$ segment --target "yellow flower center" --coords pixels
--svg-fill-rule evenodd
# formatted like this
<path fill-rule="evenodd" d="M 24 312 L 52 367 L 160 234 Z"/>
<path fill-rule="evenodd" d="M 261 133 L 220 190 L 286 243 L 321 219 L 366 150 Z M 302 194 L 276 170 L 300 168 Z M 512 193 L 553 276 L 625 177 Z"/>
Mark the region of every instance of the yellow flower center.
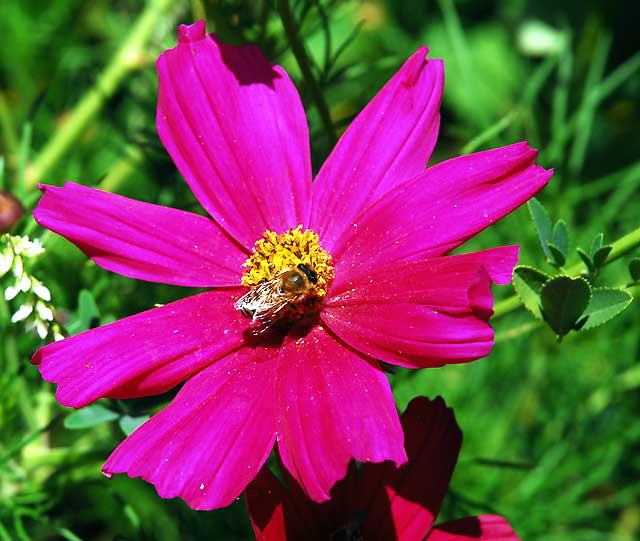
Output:
<path fill-rule="evenodd" d="M 253 254 L 242 266 L 246 267 L 242 279 L 242 285 L 252 288 L 265 282 L 273 280 L 290 270 L 295 269 L 302 264 L 317 274 L 317 281 L 314 285 L 314 293 L 318 296 L 326 295 L 330 283 L 334 277 L 331 255 L 320 246 L 318 235 L 311 230 L 302 231 L 302 225 L 280 234 L 267 230 L 255 244 Z"/>
<path fill-rule="evenodd" d="M 242 279 L 242 284 L 250 290 L 236 301 L 235 308 L 254 321 L 260 321 L 263 330 L 277 323 L 291 324 L 302 319 L 312 317 L 318 314 L 323 300 L 334 277 L 331 255 L 320 246 L 318 235 L 310 230 L 302 231 L 302 225 L 280 234 L 267 230 L 255 244 L 253 255 L 242 265 L 246 267 Z"/>

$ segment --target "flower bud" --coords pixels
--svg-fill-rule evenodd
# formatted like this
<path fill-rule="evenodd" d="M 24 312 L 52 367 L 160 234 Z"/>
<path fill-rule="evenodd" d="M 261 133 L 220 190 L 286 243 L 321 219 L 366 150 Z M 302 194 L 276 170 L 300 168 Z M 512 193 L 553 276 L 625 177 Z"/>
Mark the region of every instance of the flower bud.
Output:
<path fill-rule="evenodd" d="M 17 198 L 8 192 L 0 191 L 0 233 L 8 232 L 17 223 L 24 213 L 24 207 Z"/>

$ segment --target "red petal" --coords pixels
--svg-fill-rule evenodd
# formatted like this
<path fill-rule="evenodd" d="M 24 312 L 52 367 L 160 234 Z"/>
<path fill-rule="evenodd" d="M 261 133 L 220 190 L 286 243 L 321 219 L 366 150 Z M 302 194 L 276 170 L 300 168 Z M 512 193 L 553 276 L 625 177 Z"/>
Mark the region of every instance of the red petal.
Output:
<path fill-rule="evenodd" d="M 119 445 L 104 465 L 103 471 L 108 474 L 126 472 L 131 477 L 139 476 L 155 485 L 159 495 L 166 498 L 180 496 L 194 509 L 211 509 L 229 505 L 255 476 L 272 449 L 276 429 L 274 389 L 276 363 L 274 358 L 275 350 L 268 348 L 246 348 L 239 350 L 214 364 L 187 382 L 170 405 L 139 428 Z"/>
<path fill-rule="evenodd" d="M 295 498 L 272 473 L 267 466 L 264 466 L 253 481 L 248 486 L 246 492 L 246 501 L 253 530 L 257 541 L 282 541 L 304 539 L 310 541 L 325 541 L 326 537 L 322 535 L 325 524 L 318 524 L 314 518 L 314 508 L 319 506 L 304 496 Z"/>
<path fill-rule="evenodd" d="M 239 296 L 239 290 L 218 290 L 204 293 L 135 315 L 45 346 L 34 354 L 32 362 L 39 365 L 43 379 L 58 384 L 57 399 L 64 405 L 78 408 L 104 396 L 123 398 L 149 395 L 164 392 L 242 344 L 247 321 L 233 308 L 233 300 Z"/>
<path fill-rule="evenodd" d="M 278 444 L 283 463 L 311 499 L 320 501 L 328 499 L 331 486 L 345 475 L 352 456 L 358 460 L 376 462 L 392 459 L 397 465 L 404 462 L 403 438 L 388 380 L 375 362 L 355 352 L 338 341 L 320 326 L 316 326 L 307 336 L 289 339 L 281 352 L 278 385 L 280 420 Z"/>
<path fill-rule="evenodd" d="M 239 285 L 242 273 L 241 266 L 248 256 L 216 223 L 205 217 L 171 208 L 137 201 L 117 195 L 68 182 L 62 187 L 40 185 L 44 194 L 34 212 L 34 217 L 42 226 L 64 236 L 78 247 L 97 264 L 109 270 L 134 278 L 177 285 L 205 287 Z"/>
<path fill-rule="evenodd" d="M 545 186 L 552 173 L 534 164 L 538 152 L 524 142 L 505 147 L 456 158 L 429 168 L 423 173 L 399 186 L 381 198 L 356 219 L 350 237 L 345 236 L 332 252 L 336 265 L 336 276 L 345 268 L 382 266 L 393 262 L 412 261 L 439 256 L 447 253 L 524 203 Z"/>
<path fill-rule="evenodd" d="M 304 222 L 308 213 L 308 193 L 311 183 L 310 153 L 306 118 L 296 89 L 282 68 L 272 66 L 255 46 L 237 47 L 225 44 L 215 37 L 204 35 L 203 22 L 180 28 L 180 42 L 176 47 L 163 53 L 158 60 L 159 89 L 157 127 L 161 140 L 198 199 L 219 224 L 242 245 L 250 249 L 267 229 L 280 232 Z"/>
<path fill-rule="evenodd" d="M 476 517 L 468 517 L 440 524 L 434 528 L 425 541 L 522 541 L 503 517 L 496 515 L 484 515 Z"/>
<path fill-rule="evenodd" d="M 363 466 L 362 508 L 368 509 L 366 527 L 363 533 L 364 538 L 373 541 L 386 541 L 394 539 L 401 541 L 421 541 L 429 531 L 438 513 L 456 463 L 462 439 L 462 435 L 452 412 L 439 397 L 433 401 L 419 396 L 410 403 L 401 419 L 406 440 L 405 445 L 410 462 L 398 469 L 389 464 Z M 389 514 L 393 519 L 393 525 L 388 519 Z"/>
<path fill-rule="evenodd" d="M 425 261 L 401 263 L 376 269 L 366 276 L 347 280 L 338 276 L 325 305 L 322 319 L 342 339 L 363 353 L 388 362 L 412 367 L 438 366 L 448 363 L 469 361 L 487 355 L 493 345 L 493 332 L 488 322 L 493 309 L 487 269 L 496 280 L 504 282 L 510 274 L 517 259 L 517 247 L 502 247 L 482 252 L 431 259 Z"/>
<path fill-rule="evenodd" d="M 355 217 L 377 198 L 424 170 L 436 142 L 439 126 L 439 110 L 444 78 L 442 61 L 438 59 L 426 59 L 427 47 L 420 47 L 385 85 L 350 125 L 321 169 L 314 184 L 310 227 L 320 234 L 324 247 L 330 251 L 337 240 L 350 228 Z"/>

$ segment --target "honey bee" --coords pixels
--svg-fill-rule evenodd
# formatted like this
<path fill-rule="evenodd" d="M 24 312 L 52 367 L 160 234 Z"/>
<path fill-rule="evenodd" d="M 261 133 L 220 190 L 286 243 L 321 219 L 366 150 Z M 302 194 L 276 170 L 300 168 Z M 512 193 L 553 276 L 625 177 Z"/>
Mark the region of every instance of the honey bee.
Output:
<path fill-rule="evenodd" d="M 295 267 L 281 272 L 274 278 L 259 284 L 250 290 L 237 300 L 234 305 L 235 309 L 241 311 L 244 316 L 252 319 L 252 323 L 259 321 L 264 329 L 269 327 L 279 320 L 287 318 L 298 319 L 304 312 L 304 304 L 312 295 L 315 285 L 318 281 L 318 276 L 316 272 L 304 264 L 299 264 Z"/>

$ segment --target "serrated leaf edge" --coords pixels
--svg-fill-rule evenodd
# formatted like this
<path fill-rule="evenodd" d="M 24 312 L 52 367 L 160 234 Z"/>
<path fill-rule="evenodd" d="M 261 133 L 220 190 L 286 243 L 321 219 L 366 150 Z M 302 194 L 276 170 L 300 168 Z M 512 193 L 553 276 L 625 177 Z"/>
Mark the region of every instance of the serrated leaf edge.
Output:
<path fill-rule="evenodd" d="M 604 320 L 585 330 L 595 329 L 596 328 L 616 317 L 626 310 L 633 301 L 634 299 L 633 295 L 632 295 L 623 289 L 619 288 L 609 287 L 600 287 L 596 288 L 592 288 L 592 292 L 597 290 L 598 291 L 606 290 L 611 291 L 621 291 L 628 295 L 629 297 L 628 301 L 624 307 L 620 310 L 612 315 L 608 318 Z"/>

